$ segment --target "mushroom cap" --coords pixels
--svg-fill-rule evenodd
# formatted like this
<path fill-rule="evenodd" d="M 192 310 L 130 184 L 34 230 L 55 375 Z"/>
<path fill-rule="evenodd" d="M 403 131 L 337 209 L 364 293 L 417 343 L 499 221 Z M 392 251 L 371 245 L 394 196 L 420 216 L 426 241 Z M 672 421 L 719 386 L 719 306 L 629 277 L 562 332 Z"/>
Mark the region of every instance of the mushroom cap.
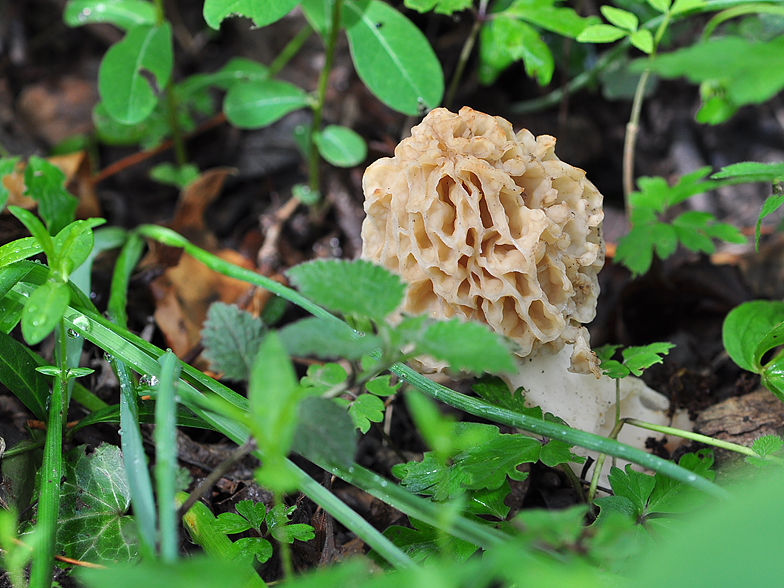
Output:
<path fill-rule="evenodd" d="M 380 159 L 367 168 L 363 178 L 366 218 L 362 225 L 363 257 L 398 273 L 409 285 L 401 312 L 409 314 L 427 313 L 434 318 L 458 317 L 483 322 L 517 344 L 516 355 L 526 357 L 538 352 L 556 353 L 567 343 L 574 344 L 572 371 L 598 373 L 595 357 L 590 350 L 587 331 L 582 325 L 594 319 L 599 288 L 597 275 L 604 261 L 602 196 L 581 170 L 559 160 L 554 153 L 555 138 L 545 135 L 536 137 L 526 129 L 515 134 L 509 121 L 463 107 L 457 115 L 441 107 L 430 112 L 395 149 L 395 157 Z"/>

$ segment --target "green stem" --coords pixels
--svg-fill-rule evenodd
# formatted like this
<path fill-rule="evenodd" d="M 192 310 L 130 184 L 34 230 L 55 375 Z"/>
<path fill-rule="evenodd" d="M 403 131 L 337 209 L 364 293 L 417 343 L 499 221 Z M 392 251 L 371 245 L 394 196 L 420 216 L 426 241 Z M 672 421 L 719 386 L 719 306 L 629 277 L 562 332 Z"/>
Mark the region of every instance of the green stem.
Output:
<path fill-rule="evenodd" d="M 323 108 L 326 96 L 329 75 L 332 67 L 337 39 L 340 28 L 340 19 L 343 0 L 334 0 L 329 31 L 325 49 L 325 63 L 319 78 L 316 102 L 313 106 L 313 121 L 309 138 L 308 162 L 309 166 L 309 187 L 314 194 L 319 192 L 319 170 L 320 158 L 314 138 L 321 128 Z"/>
<path fill-rule="evenodd" d="M 481 0 L 477 13 L 477 17 L 467 38 L 463 46 L 454 72 L 444 100 L 444 105 L 448 108 L 450 108 L 459 83 L 462 78 L 464 71 L 476 41 L 478 35 L 485 20 L 485 16 L 488 4 L 488 0 Z"/>
<path fill-rule="evenodd" d="M 644 92 L 649 77 L 650 71 L 647 67 L 642 73 L 638 82 L 635 92 L 630 119 L 626 126 L 626 132 L 624 144 L 623 163 L 623 185 L 625 208 L 627 216 L 631 213 L 631 206 L 629 200 L 630 195 L 634 189 L 633 185 L 634 177 L 634 158 L 636 139 L 639 129 L 639 121 Z"/>
<path fill-rule="evenodd" d="M 277 57 L 273 61 L 269 66 L 267 74 L 269 78 L 273 78 L 301 48 L 302 46 L 313 33 L 312 27 L 307 23 L 288 43 Z"/>
<path fill-rule="evenodd" d="M 595 465 L 587 497 L 587 500 L 590 505 L 594 500 L 604 463 L 606 459 L 606 454 L 601 453 L 598 457 Z M 623 421 L 616 421 L 616 423 L 608 438 L 615 440 L 623 425 Z"/>
<path fill-rule="evenodd" d="M 777 463 L 784 464 L 784 460 L 773 456 L 767 456 L 763 457 L 748 447 L 730 442 L 709 437 L 695 432 L 649 423 L 631 418 L 625 418 L 624 422 L 637 427 L 657 432 L 664 434 L 677 436 L 682 438 L 738 453 L 752 457 L 769 460 Z"/>
<path fill-rule="evenodd" d="M 36 527 L 36 532 L 40 537 L 37 549 L 34 554 L 30 574 L 30 588 L 50 588 L 52 580 L 60 499 L 60 484 L 63 470 L 62 455 L 62 443 L 66 408 L 65 403 L 67 384 L 66 345 L 65 339 L 67 330 L 65 320 L 61 320 L 58 341 L 60 349 L 59 358 L 60 372 L 54 381 L 52 394 L 50 400 L 43 460 L 41 468 L 41 478 Z"/>
<path fill-rule="evenodd" d="M 167 114 L 169 126 L 172 134 L 172 139 L 177 167 L 180 168 L 187 164 L 188 158 L 182 131 L 179 122 L 178 114 L 179 106 L 178 100 L 174 90 L 174 83 L 170 80 L 167 84 L 165 92 L 167 104 Z"/>
<path fill-rule="evenodd" d="M 291 552 L 289 543 L 277 537 L 280 550 L 280 555 L 283 571 L 283 580 L 292 580 L 294 575 Z M 277 535 L 282 536 L 284 527 L 288 522 L 285 512 L 285 505 L 280 494 L 277 491 L 274 495 L 274 504 L 273 513 L 276 519 L 276 524 L 275 529 L 278 533 L 273 533 L 273 536 Z"/>

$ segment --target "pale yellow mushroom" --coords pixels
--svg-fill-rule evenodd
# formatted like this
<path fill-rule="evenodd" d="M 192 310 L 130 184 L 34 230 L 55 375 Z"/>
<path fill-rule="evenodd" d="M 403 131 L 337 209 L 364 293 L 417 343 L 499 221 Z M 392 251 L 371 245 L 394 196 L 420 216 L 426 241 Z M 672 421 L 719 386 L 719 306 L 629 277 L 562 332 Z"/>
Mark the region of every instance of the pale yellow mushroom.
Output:
<path fill-rule="evenodd" d="M 409 285 L 401 312 L 408 314 L 427 314 L 436 319 L 454 317 L 483 322 L 515 343 L 520 365 L 519 374 L 506 376 L 512 387 L 524 386 L 528 401 L 565 419 L 571 426 L 592 432 L 601 432 L 614 414 L 615 383 L 600 374 L 585 325 L 594 318 L 599 288 L 597 275 L 604 262 L 602 196 L 581 170 L 562 161 L 554 154 L 555 140 L 552 136 L 535 136 L 525 129 L 515 133 L 510 122 L 464 107 L 456 114 L 440 107 L 429 113 L 395 149 L 395 157 L 380 159 L 367 168 L 363 180 L 366 218 L 362 226 L 363 256 L 400 275 Z M 669 401 L 634 378 L 622 382 L 623 406 L 634 408 L 629 416 L 664 422 Z M 432 371 L 445 367 L 422 357 L 421 362 Z"/>

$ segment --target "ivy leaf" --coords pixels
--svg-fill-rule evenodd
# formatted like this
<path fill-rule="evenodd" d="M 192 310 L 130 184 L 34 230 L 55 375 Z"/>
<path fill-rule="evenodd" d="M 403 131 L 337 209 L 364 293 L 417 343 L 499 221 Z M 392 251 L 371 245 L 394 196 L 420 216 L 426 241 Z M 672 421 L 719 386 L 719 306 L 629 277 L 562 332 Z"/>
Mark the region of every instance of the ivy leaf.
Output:
<path fill-rule="evenodd" d="M 158 102 L 158 92 L 162 92 L 170 80 L 173 64 L 173 56 L 171 28 L 168 22 L 158 26 L 142 25 L 131 28 L 123 39 L 109 48 L 102 60 L 98 75 L 98 89 L 104 107 L 112 118 L 126 125 L 131 125 L 141 122 L 151 114 Z M 147 76 L 154 80 L 157 87 L 153 88 Z"/>
<path fill-rule="evenodd" d="M 372 394 L 362 394 L 355 399 L 351 404 L 349 408 L 349 414 L 354 424 L 363 434 L 368 432 L 372 422 L 382 422 L 384 417 L 384 411 L 385 407 L 382 400 Z"/>
<path fill-rule="evenodd" d="M 38 211 L 51 235 L 55 235 L 73 220 L 78 200 L 65 189 L 65 174 L 58 168 L 44 159 L 36 156 L 30 156 L 24 173 L 25 189 L 25 195 L 29 196 L 38 202 Z"/>
<path fill-rule="evenodd" d="M 233 125 L 243 129 L 254 129 L 267 126 L 280 119 L 287 114 L 304 107 L 308 104 L 308 97 L 304 90 L 287 82 L 268 79 L 235 84 L 231 86 L 224 99 L 223 110 L 227 118 Z"/>
<path fill-rule="evenodd" d="M 297 409 L 298 421 L 292 444 L 292 450 L 307 458 L 317 462 L 323 462 L 342 467 L 349 467 L 353 461 L 354 454 L 356 449 L 356 437 L 353 422 L 344 409 L 331 399 L 315 397 L 307 397 L 300 402 Z"/>
<path fill-rule="evenodd" d="M 218 29 L 222 21 L 229 16 L 242 16 L 252 20 L 255 27 L 260 28 L 277 21 L 293 10 L 299 2 L 298 0 L 205 0 L 203 11 L 203 15 L 206 22 L 212 29 Z"/>
<path fill-rule="evenodd" d="M 235 305 L 231 305 L 216 301 L 209 308 L 201 333 L 202 342 L 204 346 L 204 357 L 208 360 L 213 371 L 222 372 L 226 378 L 238 381 L 247 380 L 266 328 L 260 320 Z"/>
<path fill-rule="evenodd" d="M 516 369 L 510 349 L 504 343 L 503 339 L 479 323 L 463 322 L 457 318 L 444 321 L 438 321 L 429 325 L 417 343 L 416 352 L 447 361 L 452 369 L 463 370 L 478 374 L 485 372 L 491 373 L 512 372 Z"/>
<path fill-rule="evenodd" d="M 62 485 L 59 520 L 57 532 L 58 549 L 68 557 L 99 563 L 105 562 L 126 563 L 134 561 L 138 555 L 138 546 L 135 526 L 132 517 L 126 515 L 130 502 L 130 491 L 119 447 L 102 443 L 90 454 L 86 455 L 86 446 L 77 447 L 65 456 L 64 471 L 65 480 Z"/>
<path fill-rule="evenodd" d="M 78 27 L 86 24 L 108 22 L 123 30 L 127 30 L 139 25 L 155 25 L 155 9 L 153 4 L 145 0 L 70 0 L 64 9 L 63 16 L 64 22 L 71 27 Z"/>
<path fill-rule="evenodd" d="M 328 359 L 341 357 L 350 360 L 355 360 L 380 347 L 382 343 L 379 337 L 372 335 L 359 336 L 346 325 L 317 317 L 309 317 L 288 325 L 280 330 L 280 337 L 290 354 L 303 357 L 308 356 L 313 356 L 324 359 Z"/>
<path fill-rule="evenodd" d="M 337 260 L 317 260 L 292 267 L 286 272 L 294 285 L 310 300 L 332 311 L 348 315 L 357 315 L 379 321 L 391 313 L 401 304 L 406 286 L 399 277 L 380 266 L 364 260 L 349 261 Z"/>
<path fill-rule="evenodd" d="M 342 16 L 353 62 L 358 75 L 371 92 L 386 105 L 401 113 L 416 116 L 438 106 L 442 100 L 444 89 L 444 79 L 440 63 L 426 37 L 409 19 L 387 4 L 378 0 L 345 0 Z"/>

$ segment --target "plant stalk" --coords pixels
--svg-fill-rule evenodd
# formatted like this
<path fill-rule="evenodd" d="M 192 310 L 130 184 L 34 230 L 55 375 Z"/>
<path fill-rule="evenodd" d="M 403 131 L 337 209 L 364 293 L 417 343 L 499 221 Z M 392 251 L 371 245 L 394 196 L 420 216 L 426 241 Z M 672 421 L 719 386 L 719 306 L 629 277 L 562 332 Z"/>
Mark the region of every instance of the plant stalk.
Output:
<path fill-rule="evenodd" d="M 269 66 L 267 74 L 269 78 L 273 78 L 301 48 L 308 38 L 312 35 L 313 31 L 312 27 L 307 23 L 287 44 L 280 53 Z"/>
<path fill-rule="evenodd" d="M 468 36 L 463 46 L 454 72 L 453 73 L 444 101 L 445 107 L 450 108 L 459 84 L 481 28 L 485 21 L 485 17 L 488 3 L 489 0 L 481 0 L 474 23 Z"/>

